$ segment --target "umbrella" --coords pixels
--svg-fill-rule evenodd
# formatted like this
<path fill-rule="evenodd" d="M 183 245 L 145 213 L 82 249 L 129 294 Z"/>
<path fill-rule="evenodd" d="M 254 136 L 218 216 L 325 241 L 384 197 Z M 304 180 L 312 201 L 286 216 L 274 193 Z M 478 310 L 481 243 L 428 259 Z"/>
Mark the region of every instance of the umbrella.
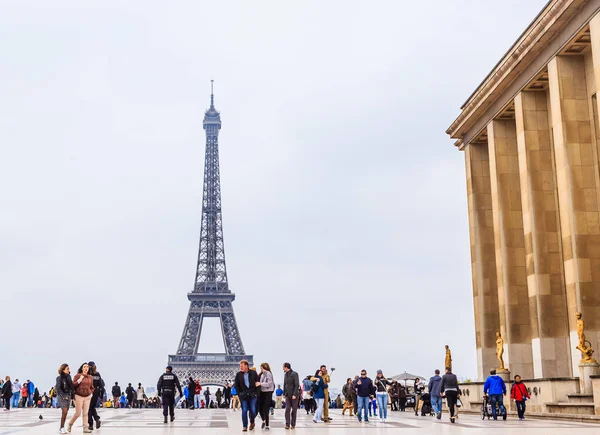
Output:
<path fill-rule="evenodd" d="M 425 377 L 411 374 L 407 372 L 404 372 L 404 373 L 397 375 L 391 377 L 392 380 L 402 381 L 413 380 L 417 378 L 418 378 L 424 381 Z"/>

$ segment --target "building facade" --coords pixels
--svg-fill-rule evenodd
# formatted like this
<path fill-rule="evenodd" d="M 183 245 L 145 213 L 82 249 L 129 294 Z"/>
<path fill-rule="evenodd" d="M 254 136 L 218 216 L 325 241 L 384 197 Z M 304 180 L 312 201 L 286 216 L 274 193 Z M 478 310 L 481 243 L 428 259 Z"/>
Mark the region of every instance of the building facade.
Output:
<path fill-rule="evenodd" d="M 581 312 L 586 323 L 586 336 L 595 350 L 600 348 L 600 127 L 597 92 L 600 88 L 600 0 L 551 0 L 464 104 L 458 117 L 447 130 L 465 156 L 474 307 L 479 379 L 499 364 L 496 355 L 496 332 L 504 338 L 504 361 L 509 370 L 526 378 L 562 378 L 579 376 L 580 352 L 576 350 L 578 339 L 575 313 Z"/>

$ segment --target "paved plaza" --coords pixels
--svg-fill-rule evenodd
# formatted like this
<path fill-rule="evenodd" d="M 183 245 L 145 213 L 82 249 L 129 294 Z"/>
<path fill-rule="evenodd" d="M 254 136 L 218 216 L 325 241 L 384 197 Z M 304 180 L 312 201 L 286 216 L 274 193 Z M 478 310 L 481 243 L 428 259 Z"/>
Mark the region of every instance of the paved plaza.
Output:
<path fill-rule="evenodd" d="M 513 418 L 505 422 L 483 421 L 476 415 L 461 415 L 457 424 L 451 424 L 446 418 L 440 421 L 429 417 L 416 417 L 411 413 L 392 413 L 387 423 L 383 424 L 374 421 L 367 423 L 358 423 L 354 417 L 341 416 L 340 411 L 330 410 L 333 422 L 328 425 L 313 423 L 303 410 L 300 414 L 295 432 L 284 430 L 284 415 L 282 410 L 278 410 L 272 418 L 271 432 L 280 433 L 342 434 L 349 433 L 400 433 L 404 435 L 417 434 L 462 434 L 493 433 L 512 435 L 560 434 L 567 430 L 576 430 L 578 434 L 596 434 L 600 432 L 600 425 L 572 422 L 532 419 L 521 422 Z M 162 422 L 161 410 L 110 410 L 100 410 L 103 424 L 99 430 L 93 430 L 97 434 L 131 435 L 144 434 L 190 434 L 198 432 L 208 434 L 234 434 L 241 433 L 241 422 L 240 413 L 226 410 L 177 410 L 175 422 L 166 424 Z M 40 410 L 15 410 L 0 413 L 0 435 L 17 434 L 41 434 L 48 435 L 58 433 L 58 423 L 60 411 L 50 409 Z M 80 420 L 73 429 L 72 434 L 83 433 Z M 265 432 L 260 430 L 260 419 L 257 418 L 257 427 L 254 432 Z M 43 420 L 38 419 L 41 412 Z"/>

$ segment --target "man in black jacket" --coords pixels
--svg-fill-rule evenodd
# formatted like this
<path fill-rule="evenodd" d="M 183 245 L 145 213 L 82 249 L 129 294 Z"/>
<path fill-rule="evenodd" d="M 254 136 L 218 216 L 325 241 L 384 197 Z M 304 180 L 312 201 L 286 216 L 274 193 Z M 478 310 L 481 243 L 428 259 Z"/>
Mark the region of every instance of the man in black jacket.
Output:
<path fill-rule="evenodd" d="M 231 398 L 231 387 L 229 383 L 226 383 L 226 385 L 224 389 L 223 390 L 224 402 L 225 408 L 229 409 Z"/>
<path fill-rule="evenodd" d="M 360 378 L 354 382 L 357 394 L 358 410 L 357 416 L 360 423 L 362 420 L 362 415 L 364 415 L 365 422 L 368 422 L 368 418 L 369 398 L 374 392 L 374 387 L 373 383 L 371 379 L 367 377 L 367 372 L 363 369 L 361 372 Z M 360 410 L 364 410 L 362 414 Z"/>
<path fill-rule="evenodd" d="M 176 387 L 181 397 L 183 394 L 182 389 L 178 378 L 176 374 L 172 373 L 172 366 L 166 366 L 166 372 L 159 378 L 157 386 L 158 396 L 162 396 L 163 409 L 164 423 L 167 423 L 167 415 L 170 414 L 171 422 L 174 421 L 175 390 Z"/>
<path fill-rule="evenodd" d="M 194 404 L 194 399 L 196 387 L 196 383 L 190 375 L 188 386 L 188 408 L 193 409 L 195 409 Z"/>
<path fill-rule="evenodd" d="M 299 382 L 299 377 L 297 373 L 291 369 L 291 364 L 287 362 L 283 364 L 283 369 L 285 373 L 284 378 L 284 382 L 283 393 L 286 399 L 286 407 L 285 411 L 286 429 L 295 428 L 298 405 L 299 403 L 298 398 L 300 385 Z"/>
<path fill-rule="evenodd" d="M 105 384 L 99 372 L 97 372 L 97 368 L 94 362 L 91 361 L 88 363 L 89 367 L 89 373 L 92 377 L 94 390 L 90 403 L 88 415 L 88 425 L 90 430 L 93 430 L 94 420 L 96 423 L 96 429 L 100 428 L 101 424 L 100 418 L 96 410 L 99 400 L 104 397 L 104 392 Z"/>
<path fill-rule="evenodd" d="M 121 395 L 121 389 L 117 382 L 114 383 L 116 384 L 112 387 L 113 403 L 113 407 L 115 408 L 119 408 L 119 403 Z"/>
<path fill-rule="evenodd" d="M 248 419 L 250 420 L 250 424 L 249 428 L 252 432 L 255 426 L 255 419 L 257 412 L 257 401 L 260 390 L 260 383 L 256 370 L 250 370 L 248 360 L 242 360 L 240 363 L 240 370 L 236 375 L 234 383 L 242 408 L 242 413 L 243 431 L 248 431 Z"/>

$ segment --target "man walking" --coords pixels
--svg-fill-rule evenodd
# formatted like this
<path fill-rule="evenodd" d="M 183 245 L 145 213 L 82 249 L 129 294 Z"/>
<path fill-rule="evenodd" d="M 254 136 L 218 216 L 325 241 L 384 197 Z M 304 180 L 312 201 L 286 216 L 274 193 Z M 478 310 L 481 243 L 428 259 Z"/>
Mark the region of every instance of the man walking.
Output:
<path fill-rule="evenodd" d="M 490 372 L 490 375 L 486 380 L 484 384 L 484 396 L 489 394 L 491 402 L 492 414 L 494 420 L 497 420 L 497 414 L 496 405 L 498 402 L 499 408 L 503 407 L 503 396 L 506 395 L 507 390 L 504 381 L 501 377 L 496 374 L 496 370 L 492 369 Z"/>
<path fill-rule="evenodd" d="M 204 393 L 205 399 L 205 406 L 207 409 L 210 408 L 210 388 L 208 387 L 206 387 L 206 389 Z"/>
<path fill-rule="evenodd" d="M 195 409 L 194 403 L 194 399 L 196 390 L 196 384 L 192 377 L 190 376 L 189 380 L 188 389 L 188 408 L 193 410 L 194 409 Z"/>
<path fill-rule="evenodd" d="M 248 361 L 243 359 L 240 363 L 240 370 L 236 375 L 234 385 L 242 407 L 242 415 L 243 431 L 254 430 L 255 424 L 255 419 L 257 412 L 257 401 L 260 390 L 260 383 L 256 370 L 250 370 Z M 249 422 L 251 426 L 247 426 Z"/>
<path fill-rule="evenodd" d="M 13 381 L 12 388 L 12 394 L 11 403 L 11 407 L 16 408 L 18 408 L 19 404 L 20 397 L 22 385 L 17 378 L 14 383 Z"/>
<path fill-rule="evenodd" d="M 227 410 L 230 406 L 231 398 L 231 387 L 229 383 L 226 383 L 226 385 L 224 389 L 223 388 L 224 405 Z"/>
<path fill-rule="evenodd" d="M 428 390 L 430 395 L 432 406 L 438 420 L 441 419 L 442 413 L 442 400 L 441 393 L 442 379 L 440 375 L 440 370 L 436 368 L 435 374 L 430 380 L 428 386 Z"/>
<path fill-rule="evenodd" d="M 276 409 L 280 409 L 282 408 L 283 396 L 283 390 L 281 389 L 281 385 L 277 385 L 277 388 L 275 392 L 276 396 L 276 402 L 275 407 Z"/>
<path fill-rule="evenodd" d="M 295 428 L 296 423 L 297 411 L 299 402 L 298 397 L 300 386 L 298 374 L 292 370 L 291 365 L 288 361 L 283 364 L 284 376 L 284 382 L 283 393 L 286 399 L 285 416 L 285 429 Z"/>
<path fill-rule="evenodd" d="M 112 387 L 113 403 L 115 407 L 115 408 L 119 408 L 119 403 L 121 395 L 121 389 L 117 382 L 114 383 L 116 384 Z"/>
<path fill-rule="evenodd" d="M 345 400 L 343 407 L 342 415 L 345 415 L 345 411 L 349 409 L 350 416 L 353 416 L 354 406 L 355 401 L 356 403 L 356 395 L 353 383 L 352 378 L 348 378 L 347 383 L 343 386 L 342 390 Z"/>
<path fill-rule="evenodd" d="M 92 377 L 93 385 L 94 389 L 90 403 L 88 415 L 88 428 L 93 431 L 94 421 L 96 422 L 96 428 L 99 429 L 101 425 L 101 421 L 96 409 L 98 405 L 98 401 L 103 397 L 104 392 L 105 384 L 94 362 L 92 361 L 88 362 L 89 368 L 89 373 Z"/>
<path fill-rule="evenodd" d="M 364 421 L 368 422 L 369 397 L 373 394 L 374 388 L 373 384 L 371 379 L 367 377 L 367 372 L 363 369 L 361 372 L 360 378 L 354 383 L 357 393 L 358 413 L 357 411 L 358 421 L 362 423 L 362 417 L 364 414 Z"/>
<path fill-rule="evenodd" d="M 165 373 L 160 376 L 157 386 L 158 396 L 162 397 L 163 409 L 164 423 L 167 423 L 167 415 L 170 414 L 171 423 L 175 419 L 174 415 L 175 397 L 175 389 L 176 387 L 181 397 L 183 394 L 179 379 L 176 374 L 172 373 L 172 366 L 168 365 L 166 369 Z"/>

